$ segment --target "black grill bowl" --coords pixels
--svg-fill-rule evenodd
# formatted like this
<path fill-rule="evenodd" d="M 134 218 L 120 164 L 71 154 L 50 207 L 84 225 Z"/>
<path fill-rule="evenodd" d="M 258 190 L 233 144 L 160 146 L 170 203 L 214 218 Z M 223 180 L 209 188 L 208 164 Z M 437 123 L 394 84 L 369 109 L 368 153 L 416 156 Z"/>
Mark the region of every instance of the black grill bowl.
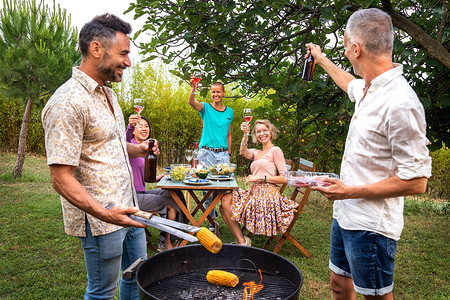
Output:
<path fill-rule="evenodd" d="M 279 300 L 284 299 L 298 299 L 303 280 L 302 273 L 292 262 L 277 254 L 259 248 L 230 244 L 224 244 L 221 251 L 217 254 L 209 253 L 200 243 L 176 248 L 154 255 L 142 263 L 137 270 L 136 277 L 140 290 L 140 298 L 161 300 L 176 299 L 188 299 L 233 300 L 242 299 L 244 289 L 243 282 L 253 281 L 258 284 L 261 280 L 258 268 L 262 273 L 262 283 L 264 287 L 260 292 L 256 293 L 253 299 Z M 233 288 L 218 286 L 209 283 L 206 279 L 206 273 L 213 269 L 218 269 L 235 273 L 239 278 L 239 285 Z"/>

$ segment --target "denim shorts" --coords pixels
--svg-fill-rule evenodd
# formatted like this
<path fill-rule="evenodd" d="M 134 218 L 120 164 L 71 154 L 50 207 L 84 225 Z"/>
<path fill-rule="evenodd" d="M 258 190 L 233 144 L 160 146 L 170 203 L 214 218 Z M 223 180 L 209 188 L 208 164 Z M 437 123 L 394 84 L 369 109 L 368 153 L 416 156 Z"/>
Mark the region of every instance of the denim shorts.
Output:
<path fill-rule="evenodd" d="M 220 152 L 215 152 L 204 148 L 200 148 L 198 152 L 198 156 L 199 162 L 202 162 L 209 166 L 220 163 L 229 163 L 230 161 L 229 154 L 227 150 Z"/>
<path fill-rule="evenodd" d="M 198 158 L 200 163 L 203 163 L 209 166 L 220 163 L 229 163 L 230 159 L 229 154 L 227 150 L 219 152 L 215 152 L 204 148 L 200 148 L 198 154 Z M 205 202 L 204 203 L 204 208 L 208 208 L 211 203 L 212 203 L 213 199 L 217 194 L 217 192 L 213 192 L 211 196 L 207 198 Z M 209 215 L 211 218 L 216 219 L 218 218 L 218 214 L 215 208 L 213 208 Z M 204 195 L 208 192 L 204 191 L 203 194 Z"/>
<path fill-rule="evenodd" d="M 346 230 L 341 228 L 336 220 L 333 219 L 330 238 L 330 258 L 329 267 L 336 274 L 353 278 L 354 289 L 358 293 L 369 296 L 385 295 L 393 290 L 393 281 L 395 258 L 397 247 L 397 242 L 380 234 L 371 231 L 355 230 Z"/>

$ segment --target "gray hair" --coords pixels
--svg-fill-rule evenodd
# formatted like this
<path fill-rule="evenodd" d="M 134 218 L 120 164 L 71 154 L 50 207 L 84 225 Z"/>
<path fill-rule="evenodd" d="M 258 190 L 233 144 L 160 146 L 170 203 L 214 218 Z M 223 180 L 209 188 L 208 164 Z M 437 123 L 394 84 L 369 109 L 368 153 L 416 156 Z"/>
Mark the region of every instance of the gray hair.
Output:
<path fill-rule="evenodd" d="M 370 54 L 379 55 L 392 53 L 394 36 L 392 21 L 389 15 L 380 9 L 374 8 L 359 10 L 352 14 L 348 20 L 346 28 L 346 33 L 350 43 L 356 42 L 363 46 Z"/>

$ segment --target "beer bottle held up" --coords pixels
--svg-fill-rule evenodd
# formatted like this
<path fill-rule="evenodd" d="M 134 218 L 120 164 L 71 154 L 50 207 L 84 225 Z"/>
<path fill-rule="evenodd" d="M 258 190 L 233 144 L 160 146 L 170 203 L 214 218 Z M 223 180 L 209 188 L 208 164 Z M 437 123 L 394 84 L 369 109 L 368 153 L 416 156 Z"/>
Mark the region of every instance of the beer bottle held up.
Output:
<path fill-rule="evenodd" d="M 153 139 L 149 139 L 149 150 L 145 158 L 144 177 L 144 181 L 147 182 L 151 183 L 156 182 L 157 164 L 157 158 L 154 154 L 152 150 L 153 149 L 155 140 Z"/>
<path fill-rule="evenodd" d="M 312 55 L 310 53 L 309 55 L 305 61 L 303 73 L 302 78 L 303 80 L 312 81 L 314 69 L 315 69 L 315 61 Z"/>

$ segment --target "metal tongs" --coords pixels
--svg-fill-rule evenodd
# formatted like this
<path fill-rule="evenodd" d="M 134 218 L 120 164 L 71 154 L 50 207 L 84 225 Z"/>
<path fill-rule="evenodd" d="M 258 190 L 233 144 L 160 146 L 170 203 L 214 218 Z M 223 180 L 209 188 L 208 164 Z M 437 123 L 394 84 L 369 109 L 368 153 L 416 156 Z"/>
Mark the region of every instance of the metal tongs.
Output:
<path fill-rule="evenodd" d="M 201 228 L 159 217 L 147 212 L 139 210 L 133 214 L 127 215 L 132 219 L 145 225 L 153 227 L 171 234 L 181 238 L 190 242 L 197 242 L 198 240 L 196 236 L 183 232 L 184 231 L 195 233 L 201 230 Z M 109 203 L 105 208 L 110 209 L 116 205 L 113 203 Z"/>

